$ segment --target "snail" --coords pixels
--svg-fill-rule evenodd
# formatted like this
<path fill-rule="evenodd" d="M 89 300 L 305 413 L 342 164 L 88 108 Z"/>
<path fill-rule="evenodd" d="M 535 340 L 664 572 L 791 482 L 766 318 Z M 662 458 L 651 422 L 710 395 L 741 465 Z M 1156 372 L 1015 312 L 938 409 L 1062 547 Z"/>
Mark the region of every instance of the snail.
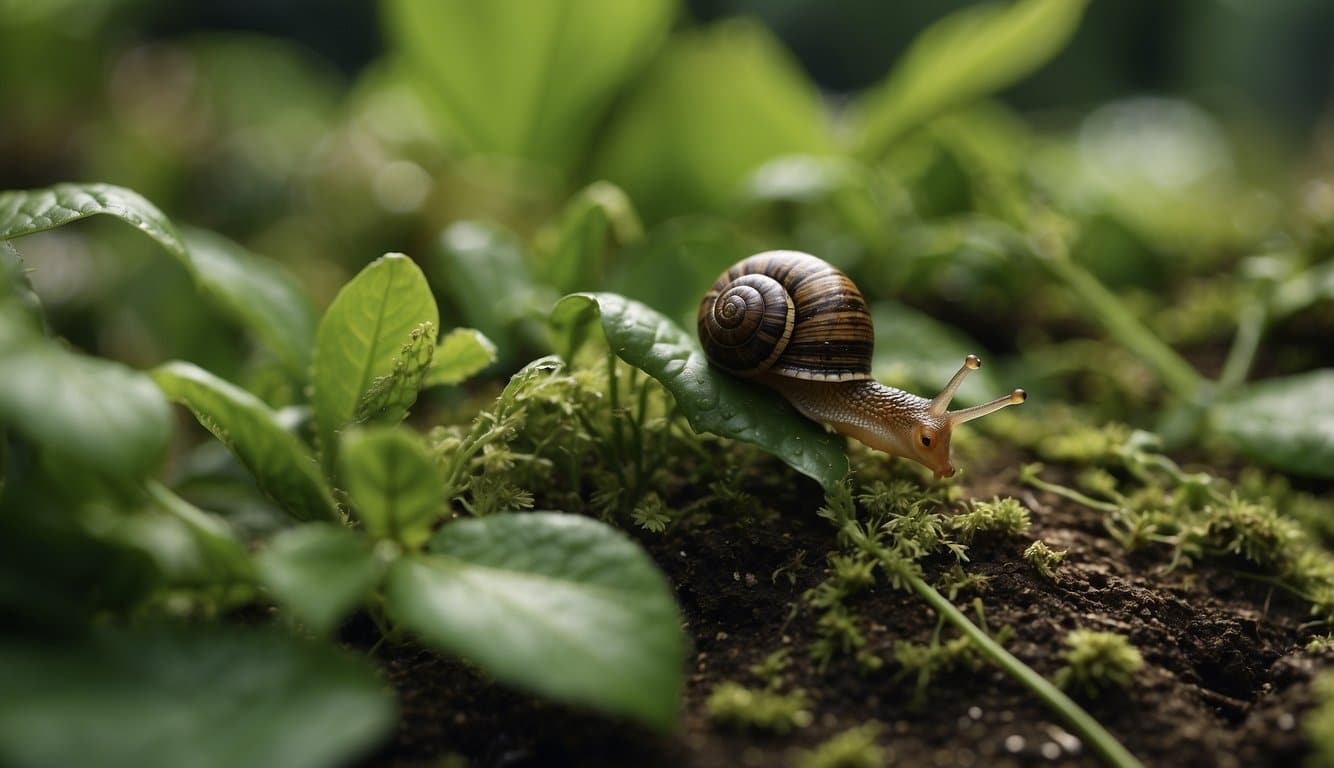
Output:
<path fill-rule="evenodd" d="M 769 251 L 746 258 L 725 271 L 705 294 L 698 313 L 698 334 L 710 363 L 734 375 L 753 380 L 776 390 L 806 418 L 829 425 L 837 432 L 889 454 L 917 461 L 933 471 L 937 479 L 955 474 L 949 453 L 953 427 L 1026 400 L 1026 393 L 1021 388 L 988 403 L 953 411 L 947 410 L 952 397 L 969 372 L 981 366 L 979 358 L 971 354 L 938 395 L 929 400 L 882 384 L 872 378 L 873 325 L 865 299 L 845 273 L 813 255 L 795 251 Z"/>

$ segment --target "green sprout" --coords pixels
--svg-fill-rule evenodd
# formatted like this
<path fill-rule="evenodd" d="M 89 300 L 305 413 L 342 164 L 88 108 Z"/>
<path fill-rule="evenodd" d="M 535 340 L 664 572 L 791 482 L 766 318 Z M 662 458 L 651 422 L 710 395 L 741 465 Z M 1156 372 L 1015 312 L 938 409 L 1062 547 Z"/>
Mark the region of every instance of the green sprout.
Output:
<path fill-rule="evenodd" d="M 1078 629 L 1070 632 L 1065 639 L 1066 649 L 1060 653 L 1066 664 L 1056 673 L 1055 680 L 1062 688 L 1078 687 L 1090 697 L 1096 697 L 1105 691 L 1114 688 L 1126 688 L 1131 684 L 1134 675 L 1143 665 L 1142 654 L 1122 635 L 1111 632 Z"/>
<path fill-rule="evenodd" d="M 717 685 L 706 701 L 705 708 L 708 718 L 717 725 L 740 730 L 751 729 L 783 734 L 797 728 L 804 728 L 812 722 L 813 716 L 807 708 L 806 695 L 800 691 L 784 694 L 748 688 L 737 683 L 728 682 Z"/>
<path fill-rule="evenodd" d="M 888 764 L 888 759 L 883 749 L 877 745 L 876 739 L 883 729 L 878 723 L 868 722 L 837 734 L 823 742 L 813 750 L 803 753 L 796 763 L 799 768 L 880 768 Z"/>
<path fill-rule="evenodd" d="M 1066 550 L 1052 550 L 1046 543 L 1039 539 L 1035 541 L 1024 550 L 1023 559 L 1043 577 L 1050 580 L 1055 578 L 1055 571 L 1066 555 Z"/>

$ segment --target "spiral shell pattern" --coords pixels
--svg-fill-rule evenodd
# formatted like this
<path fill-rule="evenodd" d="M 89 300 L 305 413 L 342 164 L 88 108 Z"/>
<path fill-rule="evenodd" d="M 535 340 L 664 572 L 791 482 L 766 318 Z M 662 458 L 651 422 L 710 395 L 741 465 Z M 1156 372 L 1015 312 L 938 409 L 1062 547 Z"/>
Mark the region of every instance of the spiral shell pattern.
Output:
<path fill-rule="evenodd" d="M 869 380 L 874 333 L 865 300 L 850 279 L 837 268 L 809 254 L 792 251 L 770 251 L 747 258 L 724 272 L 703 297 L 698 316 L 698 333 L 710 362 L 739 376 L 757 376 L 766 372 L 791 378 L 827 381 Z"/>

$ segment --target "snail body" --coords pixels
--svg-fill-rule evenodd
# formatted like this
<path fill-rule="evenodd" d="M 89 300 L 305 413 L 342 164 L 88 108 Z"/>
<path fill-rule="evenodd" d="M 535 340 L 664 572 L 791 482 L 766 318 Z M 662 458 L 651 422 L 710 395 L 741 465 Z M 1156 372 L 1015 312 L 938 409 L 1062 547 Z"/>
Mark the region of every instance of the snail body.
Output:
<path fill-rule="evenodd" d="M 955 473 L 950 460 L 950 437 L 954 426 L 1027 399 L 1023 389 L 976 407 L 948 412 L 949 402 L 968 373 L 980 367 L 980 360 L 972 354 L 936 397 L 929 399 L 878 383 L 870 373 L 875 334 L 865 298 L 846 274 L 815 256 L 795 251 L 769 251 L 742 260 L 720 275 L 702 299 L 697 320 L 699 337 L 710 363 L 736 376 L 752 379 L 779 392 L 803 415 L 881 451 L 920 462 L 942 478 Z"/>

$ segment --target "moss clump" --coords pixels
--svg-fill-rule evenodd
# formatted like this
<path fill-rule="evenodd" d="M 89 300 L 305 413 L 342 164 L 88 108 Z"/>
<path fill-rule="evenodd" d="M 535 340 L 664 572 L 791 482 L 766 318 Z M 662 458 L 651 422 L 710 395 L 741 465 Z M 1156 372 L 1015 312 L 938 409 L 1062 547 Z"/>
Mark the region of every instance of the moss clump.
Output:
<path fill-rule="evenodd" d="M 1304 763 L 1309 768 L 1315 768 L 1334 765 L 1334 671 L 1324 671 L 1313 681 L 1312 688 L 1318 704 L 1305 715 L 1302 725 L 1311 751 Z"/>
<path fill-rule="evenodd" d="M 800 691 L 784 694 L 751 689 L 736 683 L 721 683 L 713 690 L 705 705 L 707 715 L 714 724 L 730 728 L 762 730 L 780 734 L 809 725 L 813 717 L 806 707 L 806 696 Z"/>
<path fill-rule="evenodd" d="M 869 722 L 840 733 L 823 742 L 813 750 L 802 754 L 797 761 L 798 768 L 881 768 L 888 764 L 884 750 L 876 744 L 876 739 L 881 729 L 878 723 Z"/>
<path fill-rule="evenodd" d="M 995 498 L 991 502 L 981 501 L 968 503 L 967 510 L 949 519 L 949 526 L 960 542 L 971 542 L 978 534 L 993 533 L 1002 535 L 1021 534 L 1027 531 L 1031 524 L 1029 512 L 1020 502 L 1013 498 L 1007 497 L 1003 499 Z"/>
<path fill-rule="evenodd" d="M 1050 548 L 1041 540 L 1036 540 L 1023 552 L 1023 559 L 1043 577 L 1050 580 L 1054 579 L 1055 571 L 1066 555 L 1066 550 L 1054 550 Z"/>
<path fill-rule="evenodd" d="M 1066 648 L 1061 655 L 1066 664 L 1056 673 L 1055 682 L 1062 688 L 1078 687 L 1091 697 L 1096 697 L 1103 692 L 1112 688 L 1124 688 L 1130 686 L 1134 675 L 1143 665 L 1142 655 L 1125 637 L 1116 633 L 1087 630 L 1073 630 L 1065 638 Z"/>

